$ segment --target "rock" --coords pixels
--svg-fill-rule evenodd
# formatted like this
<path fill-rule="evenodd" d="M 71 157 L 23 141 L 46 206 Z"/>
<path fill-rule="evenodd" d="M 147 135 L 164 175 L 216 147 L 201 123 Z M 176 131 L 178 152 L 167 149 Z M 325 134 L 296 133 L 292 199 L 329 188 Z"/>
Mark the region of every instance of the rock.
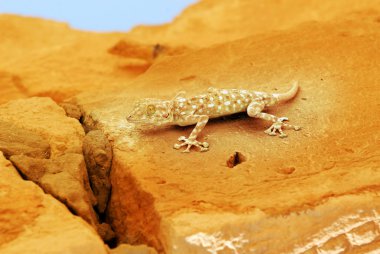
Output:
<path fill-rule="evenodd" d="M 103 132 L 99 130 L 91 131 L 85 136 L 83 142 L 83 152 L 85 160 L 92 189 L 97 200 L 97 209 L 99 213 L 104 213 L 107 206 L 111 185 L 109 177 L 111 168 L 112 156 L 112 149 L 108 139 L 104 136 Z"/>
<path fill-rule="evenodd" d="M 28 179 L 38 184 L 45 192 L 50 194 L 68 206 L 75 214 L 80 216 L 89 223 L 94 226 L 98 224 L 96 215 L 92 207 L 92 206 L 96 204 L 96 200 L 93 194 L 89 184 L 88 178 L 83 156 L 78 154 L 66 154 L 53 159 L 41 159 L 31 158 L 24 155 L 20 155 L 12 156 L 10 159 L 21 173 Z"/>
<path fill-rule="evenodd" d="M 0 69 L 17 77 L 29 96 L 49 96 L 60 102 L 75 95 L 86 130 L 100 129 L 114 145 L 111 174 L 112 192 L 104 215 L 116 232 L 118 243 L 145 244 L 167 254 L 224 252 L 299 253 L 328 253 L 332 252 L 375 253 L 379 248 L 379 159 L 378 138 L 379 120 L 375 116 L 379 109 L 379 6 L 377 0 L 350 1 L 307 1 L 291 0 L 286 3 L 274 0 L 268 2 L 244 0 L 204 0 L 191 7 L 170 24 L 154 27 L 140 27 L 127 34 L 113 33 L 103 34 L 74 31 L 60 23 L 4 15 L 0 16 L 0 29 L 5 38 L 0 43 Z M 140 130 L 125 120 L 136 99 L 155 96 L 169 100 L 180 90 L 186 90 L 190 95 L 206 91 L 209 86 L 253 89 L 270 92 L 284 92 L 294 79 L 299 81 L 302 90 L 293 101 L 269 110 L 274 114 L 289 117 L 290 122 L 304 127 L 300 132 L 287 131 L 288 139 L 274 139 L 263 133 L 269 123 L 246 117 L 220 119 L 209 122 L 199 138 L 210 143 L 210 152 L 184 155 L 171 148 L 178 137 L 190 133 L 192 127 L 172 127 L 161 129 Z M 78 120 L 61 117 L 65 114 L 49 99 L 33 98 L 0 106 L 0 120 L 13 123 L 49 141 L 52 161 L 70 153 L 81 154 L 84 131 L 74 131 L 79 125 Z M 226 169 L 227 156 L 234 151 L 240 151 L 248 159 L 233 170 Z M 165 49 L 175 49 L 186 48 L 186 54 L 177 54 L 150 61 L 152 56 L 165 55 Z M 108 53 L 108 49 L 122 40 L 127 42 L 116 50 L 117 56 Z"/>
<path fill-rule="evenodd" d="M 145 63 L 148 67 L 152 64 L 155 59 L 161 56 L 170 56 L 177 55 L 185 53 L 188 49 L 184 47 L 172 47 L 159 44 L 144 45 L 144 44 L 134 42 L 130 40 L 128 41 L 122 40 L 118 42 L 112 47 L 107 51 L 110 53 L 119 56 L 132 59 L 139 59 L 143 65 Z"/>
<path fill-rule="evenodd" d="M 102 222 L 95 227 L 97 227 L 97 231 L 98 233 L 105 243 L 109 244 L 113 244 L 115 242 L 116 236 L 115 232 L 113 230 L 110 225 L 104 222 Z"/>
<path fill-rule="evenodd" d="M 3 150 L 8 151 L 9 155 L 18 154 L 10 157 L 12 161 L 26 178 L 33 181 L 39 185 L 47 192 L 65 204 L 76 214 L 80 216 L 98 230 L 99 234 L 106 240 L 112 239 L 114 234 L 109 225 L 99 223 L 97 214 L 92 207 L 98 203 L 92 191 L 89 183 L 87 171 L 82 152 L 82 143 L 84 136 L 84 132 L 79 122 L 75 119 L 67 117 L 63 109 L 49 98 L 31 98 L 29 99 L 17 100 L 9 102 L 0 106 L 0 121 L 12 122 L 13 132 L 8 135 L 9 131 L 5 132 Z M 48 157 L 45 153 L 46 148 L 50 146 L 51 150 L 51 159 L 40 159 Z M 10 127 L 5 124 L 4 128 Z M 25 152 L 24 156 L 20 151 Z M 25 137 L 24 143 L 21 141 Z M 36 142 L 40 143 L 34 146 Z"/>
<path fill-rule="evenodd" d="M 72 215 L 65 206 L 55 199 L 43 192 L 37 185 L 30 181 L 23 181 L 16 170 L 9 161 L 5 160 L 0 151 L 0 251 L 2 254 L 25 253 L 55 253 L 76 254 L 79 250 L 83 253 L 89 253 L 104 254 L 108 253 L 102 241 L 93 229 L 79 217 Z"/>
<path fill-rule="evenodd" d="M 110 226 L 104 223 L 100 224 L 96 213 L 92 207 L 98 204 L 90 186 L 83 156 L 78 154 L 66 154 L 57 158 L 51 159 L 40 159 L 32 158 L 22 155 L 11 156 L 10 159 L 21 173 L 28 179 L 38 184 L 46 193 L 50 194 L 68 206 L 73 213 L 81 217 L 96 229 L 103 240 L 108 241 L 112 240 L 115 236 Z"/>
<path fill-rule="evenodd" d="M 227 251 L 229 242 L 233 242 L 239 252 L 249 252 L 254 248 L 263 253 L 285 253 L 330 250 L 341 245 L 347 250 L 359 251 L 368 242 L 372 251 L 379 247 L 376 227 L 368 231 L 376 222 L 378 214 L 379 153 L 377 138 L 372 131 L 379 128 L 379 120 L 372 115 L 379 110 L 379 88 L 377 59 L 380 59 L 378 22 L 374 22 L 380 12 L 369 15 L 360 13 L 330 22 L 305 24 L 283 33 L 269 33 L 259 39 L 255 36 L 214 46 L 179 56 L 163 59 L 152 65 L 148 72 L 136 79 L 127 91 L 99 96 L 97 102 L 88 94 L 78 99 L 90 124 L 104 132 L 114 145 L 111 176 L 112 192 L 107 211 L 108 218 L 120 242 L 152 245 L 158 252 L 175 253 L 207 253 L 215 241 Z M 216 88 L 235 87 L 271 92 L 282 92 L 289 88 L 292 80 L 298 80 L 301 87 L 299 95 L 288 103 L 269 110 L 277 116 L 288 116 L 291 123 L 304 127 L 298 133 L 287 129 L 288 139 L 273 138 L 263 133 L 270 123 L 246 117 L 221 119 L 209 122 L 199 138 L 210 143 L 210 151 L 205 153 L 194 152 L 185 155 L 172 148 L 178 137 L 189 134 L 193 127 L 173 127 L 142 130 L 125 120 L 136 99 L 157 96 L 163 99 L 171 99 L 181 88 L 193 94 L 207 91 L 208 84 L 193 82 L 199 79 L 208 79 Z M 233 170 L 226 170 L 226 160 L 231 151 L 239 151 L 248 159 Z M 359 246 L 350 238 L 352 229 L 362 224 L 364 229 L 357 230 L 365 240 Z M 282 173 L 277 171 L 287 167 L 295 168 Z M 365 237 L 364 228 L 374 237 Z M 308 97 L 307 101 L 299 98 Z"/>
<path fill-rule="evenodd" d="M 28 95 L 26 89 L 22 83 L 21 78 L 18 76 L 11 73 L 7 72 L 0 71 L 0 104 L 7 102 L 7 101 L 17 99 L 24 98 Z"/>
<path fill-rule="evenodd" d="M 158 43 L 173 45 L 171 46 L 184 45 L 194 47 L 208 47 L 213 45 L 241 39 L 249 36 L 256 35 L 260 36 L 275 31 L 285 31 L 294 28 L 303 23 L 310 22 L 323 22 L 334 20 L 338 17 L 343 17 L 353 12 L 357 12 L 363 10 L 380 10 L 380 6 L 377 0 L 364 0 L 359 2 L 354 0 L 336 1 L 320 1 L 316 2 L 293 0 L 282 2 L 274 0 L 268 0 L 263 5 L 261 1 L 243 0 L 233 1 L 225 0 L 208 0 L 204 1 L 200 1 L 190 6 L 180 15 L 169 24 L 157 25 L 142 25 L 134 27 L 126 36 L 127 39 L 143 43 Z"/>
<path fill-rule="evenodd" d="M 115 248 L 110 251 L 110 254 L 157 254 L 157 252 L 152 248 L 148 247 L 144 245 L 133 246 L 125 244 L 120 244 L 119 246 Z"/>
<path fill-rule="evenodd" d="M 80 120 L 82 116 L 82 113 L 80 107 L 74 103 L 66 102 L 62 102 L 58 104 L 65 110 L 67 116 L 70 117 L 74 118 L 78 120 Z"/>
<path fill-rule="evenodd" d="M 119 41 L 125 37 L 123 33 L 95 33 L 71 29 L 68 24 L 35 18 L 4 14 L 0 14 L 0 28 L 3 38 L 0 42 L 0 64 L 0 71 L 19 77 L 21 87 L 10 83 L 0 87 L 0 103 L 15 99 L 19 96 L 49 96 L 59 103 L 75 95 L 85 91 L 101 91 L 105 92 L 116 87 L 122 89 L 128 80 L 131 80 L 142 73 L 124 67 L 127 60 L 111 55 L 107 51 L 115 42 Z M 26 90 L 26 94 L 21 90 L 24 86 Z"/>
<path fill-rule="evenodd" d="M 10 122 L 4 122 L 0 120 L 0 149 L 4 154 L 8 158 L 13 155 L 19 155 L 23 154 L 31 157 L 38 158 L 50 158 L 50 146 L 48 142 L 40 136 L 31 131 L 23 129 L 14 124 Z"/>
<path fill-rule="evenodd" d="M 35 98 L 22 99 L 16 100 L 0 105 L 0 121 L 10 123 L 20 132 L 25 131 L 25 135 L 33 131 L 33 137 L 38 136 L 45 141 L 41 144 L 48 142 L 50 146 L 52 158 L 58 157 L 66 153 L 82 153 L 82 140 L 84 137 L 84 131 L 80 124 L 77 120 L 67 117 L 63 109 L 49 98 Z"/>

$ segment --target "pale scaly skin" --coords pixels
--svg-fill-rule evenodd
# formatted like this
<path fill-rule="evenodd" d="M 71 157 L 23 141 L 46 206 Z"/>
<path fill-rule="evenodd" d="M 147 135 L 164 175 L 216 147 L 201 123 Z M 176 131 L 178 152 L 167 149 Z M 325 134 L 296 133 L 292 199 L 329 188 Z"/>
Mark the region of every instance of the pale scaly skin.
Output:
<path fill-rule="evenodd" d="M 174 125 L 185 126 L 197 124 L 187 139 L 185 136 L 179 137 L 180 144 L 174 144 L 176 150 L 186 145 L 186 149 L 182 152 L 189 152 L 192 146 L 198 147 L 202 151 L 207 151 L 210 145 L 206 142 L 198 142 L 196 138 L 211 118 L 216 118 L 241 112 L 247 112 L 250 117 L 260 118 L 274 123 L 264 132 L 274 137 L 278 132 L 280 137 L 288 136 L 283 132 L 282 127 L 291 128 L 295 130 L 300 130 L 300 127 L 284 123 L 289 118 L 283 117 L 277 117 L 273 115 L 261 112 L 267 107 L 292 99 L 296 95 L 299 87 L 296 81 L 288 92 L 281 94 L 273 94 L 249 90 L 233 89 L 225 89 L 209 88 L 207 92 L 190 98 L 185 98 L 185 92 L 180 92 L 171 100 L 144 99 L 136 103 L 134 108 L 127 120 L 136 124 L 162 126 L 163 125 Z"/>

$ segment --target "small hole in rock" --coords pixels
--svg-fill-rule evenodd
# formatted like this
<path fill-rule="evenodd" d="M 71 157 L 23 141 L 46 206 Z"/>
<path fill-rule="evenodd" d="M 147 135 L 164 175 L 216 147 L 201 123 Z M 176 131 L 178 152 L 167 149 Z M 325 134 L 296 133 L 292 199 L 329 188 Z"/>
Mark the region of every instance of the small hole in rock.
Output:
<path fill-rule="evenodd" d="M 227 167 L 232 168 L 237 165 L 241 163 L 246 161 L 246 158 L 242 153 L 238 152 L 234 152 L 228 159 L 226 162 L 227 166 Z"/>

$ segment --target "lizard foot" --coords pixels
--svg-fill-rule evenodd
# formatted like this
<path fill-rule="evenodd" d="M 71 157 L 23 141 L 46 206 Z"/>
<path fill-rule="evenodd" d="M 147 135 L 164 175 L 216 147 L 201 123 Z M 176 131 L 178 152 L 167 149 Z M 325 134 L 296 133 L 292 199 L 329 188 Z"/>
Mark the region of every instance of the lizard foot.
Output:
<path fill-rule="evenodd" d="M 264 132 L 272 136 L 276 136 L 276 133 L 279 132 L 279 137 L 284 138 L 288 136 L 282 131 L 282 127 L 285 127 L 292 128 L 297 131 L 301 129 L 299 126 L 295 126 L 288 124 L 284 123 L 284 121 L 288 121 L 288 118 L 286 117 L 279 117 L 275 123 L 274 123 L 266 130 Z"/>
<path fill-rule="evenodd" d="M 182 136 L 178 138 L 178 141 L 184 142 L 180 144 L 174 144 L 174 149 L 178 149 L 182 147 L 187 145 L 187 148 L 182 152 L 186 153 L 190 152 L 190 148 L 193 146 L 200 148 L 200 150 L 201 152 L 208 151 L 209 144 L 206 142 L 200 142 L 196 140 L 192 140 L 183 136 Z"/>

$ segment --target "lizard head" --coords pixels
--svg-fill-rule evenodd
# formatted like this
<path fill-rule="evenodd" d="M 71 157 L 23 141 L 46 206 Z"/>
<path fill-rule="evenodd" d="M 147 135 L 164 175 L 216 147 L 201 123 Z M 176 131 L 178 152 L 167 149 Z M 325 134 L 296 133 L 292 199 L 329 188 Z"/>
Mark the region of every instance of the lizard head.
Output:
<path fill-rule="evenodd" d="M 155 126 L 163 125 L 167 125 L 173 122 L 172 102 L 167 100 L 149 99 L 143 99 L 136 102 L 132 111 L 127 118 L 128 122 L 143 125 L 157 125 Z"/>

